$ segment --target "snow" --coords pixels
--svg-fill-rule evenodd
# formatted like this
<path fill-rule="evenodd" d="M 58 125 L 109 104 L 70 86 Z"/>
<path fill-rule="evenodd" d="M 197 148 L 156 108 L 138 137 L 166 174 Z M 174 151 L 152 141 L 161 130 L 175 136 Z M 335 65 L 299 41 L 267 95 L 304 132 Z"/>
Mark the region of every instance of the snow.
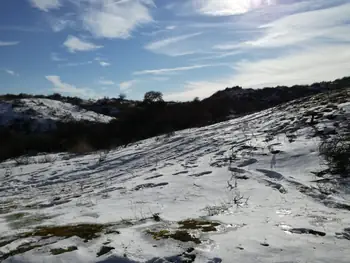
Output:
<path fill-rule="evenodd" d="M 54 122 L 59 121 L 67 122 L 68 121 L 85 121 L 107 123 L 114 119 L 112 117 L 86 110 L 71 104 L 49 99 L 31 98 L 33 99 L 21 99 L 17 102 L 0 102 L 0 125 L 8 125 L 17 120 L 35 120 L 36 122 L 33 126 L 43 127 L 47 130 L 50 126 L 54 126 Z"/>
<path fill-rule="evenodd" d="M 350 210 L 335 208 L 335 205 L 350 205 L 349 192 L 341 191 L 327 195 L 321 194 L 315 182 L 318 178 L 312 173 L 326 169 L 319 156 L 318 149 L 320 138 L 314 135 L 316 129 L 322 130 L 333 126 L 333 121 L 324 116 L 319 118 L 317 126 L 313 127 L 307 124 L 309 120 L 304 115 L 310 108 L 321 113 L 328 105 L 319 103 L 327 98 L 318 96 L 300 103 L 293 103 L 206 127 L 181 131 L 170 137 L 162 136 L 141 141 L 127 147 L 114 150 L 107 154 L 105 160 L 99 162 L 100 152 L 83 156 L 70 156 L 64 153 L 58 154 L 54 163 L 17 166 L 11 161 L 0 164 L 0 200 L 3 212 L 0 216 L 0 237 L 10 237 L 30 230 L 37 226 L 79 224 L 83 223 L 100 224 L 112 224 L 120 233 L 104 234 L 85 243 L 78 237 L 42 240 L 46 245 L 6 258 L 5 263 L 64 262 L 104 263 L 139 262 L 243 262 L 247 263 L 266 262 L 327 262 L 348 263 L 350 258 L 349 239 L 343 238 L 350 234 L 346 230 L 350 224 Z M 177 241 L 171 238 L 156 240 L 147 231 L 174 230 L 179 229 L 178 221 L 192 218 L 221 222 L 217 232 L 202 232 L 196 229 L 190 232 L 201 240 L 200 244 Z M 7 216 L 20 212 L 29 213 L 23 218 L 42 217 L 46 218 L 25 224 L 20 228 L 13 228 Z M 0 248 L 0 254 L 32 241 L 39 237 L 30 237 L 26 239 L 20 238 Z M 79 250 L 51 256 L 50 248 L 63 248 L 75 245 Z M 180 261 L 178 255 L 183 255 L 188 248 L 194 248 L 195 261 Z M 104 243 L 115 249 L 97 258 L 97 253 Z M 324 232 L 324 236 L 296 232 L 300 228 Z M 332 113 L 340 118 L 346 114 L 340 109 L 350 104 L 343 104 Z M 151 216 L 159 212 L 160 222 L 156 222 Z M 233 152 L 236 158 L 230 160 Z M 237 197 L 243 198 L 235 203 Z"/>

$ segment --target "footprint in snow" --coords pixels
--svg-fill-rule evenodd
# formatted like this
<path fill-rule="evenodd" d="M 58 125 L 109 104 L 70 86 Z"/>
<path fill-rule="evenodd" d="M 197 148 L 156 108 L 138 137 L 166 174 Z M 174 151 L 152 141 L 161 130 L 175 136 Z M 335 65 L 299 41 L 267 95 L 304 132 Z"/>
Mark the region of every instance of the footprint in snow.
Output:
<path fill-rule="evenodd" d="M 280 180 L 284 179 L 284 176 L 281 174 L 277 172 L 269 170 L 263 169 L 255 169 L 258 171 L 262 173 L 266 176 L 272 179 L 275 179 Z"/>
<path fill-rule="evenodd" d="M 253 158 L 251 159 L 246 160 L 236 166 L 240 167 L 244 167 L 258 162 L 258 160 Z"/>
<path fill-rule="evenodd" d="M 172 175 L 175 175 L 186 174 L 190 171 L 179 171 L 181 172 L 177 172 Z"/>
<path fill-rule="evenodd" d="M 213 172 L 211 171 L 204 171 L 204 172 L 188 175 L 191 177 L 199 177 L 210 174 Z"/>

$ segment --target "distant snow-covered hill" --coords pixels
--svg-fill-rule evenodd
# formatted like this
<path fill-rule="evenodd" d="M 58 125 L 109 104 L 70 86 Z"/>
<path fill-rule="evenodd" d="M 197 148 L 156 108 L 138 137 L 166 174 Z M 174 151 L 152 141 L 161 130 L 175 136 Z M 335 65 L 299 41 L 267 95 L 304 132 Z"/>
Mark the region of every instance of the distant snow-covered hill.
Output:
<path fill-rule="evenodd" d="M 20 124 L 24 122 L 29 122 L 31 126 L 32 130 L 47 130 L 54 129 L 56 122 L 84 121 L 104 123 L 108 123 L 115 118 L 83 109 L 78 106 L 56 100 L 37 98 L 30 98 L 28 99 L 22 99 L 0 102 L 0 126 L 9 126 L 15 124 Z"/>

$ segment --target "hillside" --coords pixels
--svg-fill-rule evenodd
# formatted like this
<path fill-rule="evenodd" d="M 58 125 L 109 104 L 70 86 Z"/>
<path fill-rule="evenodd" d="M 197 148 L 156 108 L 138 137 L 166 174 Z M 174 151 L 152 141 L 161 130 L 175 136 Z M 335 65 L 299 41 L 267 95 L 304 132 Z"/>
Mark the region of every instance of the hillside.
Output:
<path fill-rule="evenodd" d="M 0 126 L 13 126 L 17 125 L 22 126 L 28 123 L 31 131 L 45 131 L 55 129 L 55 124 L 58 122 L 77 122 L 82 121 L 102 123 L 107 123 L 114 119 L 112 117 L 85 110 L 78 106 L 56 100 L 40 98 L 29 98 L 25 99 L 21 99 L 2 101 L 0 103 Z"/>
<path fill-rule="evenodd" d="M 7 263 L 67 262 L 141 263 L 196 262 L 200 263 L 237 262 L 251 263 L 292 262 L 323 262 L 348 263 L 350 256 L 350 197 L 349 178 L 332 178 L 319 154 L 319 145 L 322 140 L 349 131 L 350 113 L 350 103 L 349 88 L 294 101 L 269 109 L 209 126 L 189 129 L 132 143 L 128 147 L 79 156 L 63 153 L 38 156 L 2 162 L 0 170 L 0 261 Z"/>

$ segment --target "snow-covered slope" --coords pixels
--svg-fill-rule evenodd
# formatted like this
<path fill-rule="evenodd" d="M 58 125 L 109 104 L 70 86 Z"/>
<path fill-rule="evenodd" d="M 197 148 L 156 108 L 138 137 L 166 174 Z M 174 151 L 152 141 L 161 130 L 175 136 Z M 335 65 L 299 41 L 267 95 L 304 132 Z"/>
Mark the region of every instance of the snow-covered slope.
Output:
<path fill-rule="evenodd" d="M 86 121 L 106 123 L 110 122 L 113 118 L 108 116 L 85 110 L 77 106 L 59 101 L 48 99 L 31 98 L 33 99 L 22 99 L 11 102 L 0 102 L 0 125 L 8 125 L 17 121 L 23 121 L 30 120 L 34 123 L 38 121 L 38 125 L 47 130 L 54 122 L 59 121 L 65 122 L 74 121 Z"/>
<path fill-rule="evenodd" d="M 145 140 L 123 149 L 77 157 L 61 154 L 50 156 L 34 157 L 49 162 L 16 167 L 14 162 L 3 163 L 0 172 L 0 259 L 7 263 L 70 262 L 92 263 L 163 262 L 242 262 L 246 263 L 267 262 L 327 262 L 348 263 L 350 258 L 350 191 L 345 180 L 336 192 L 325 194 L 313 173 L 325 169 L 318 153 L 320 138 L 316 135 L 340 132 L 343 126 L 348 124 L 350 117 L 348 92 L 333 94 L 334 103 L 327 102 L 332 98 L 321 95 L 240 118 L 206 127 L 178 132 L 173 137 L 161 137 Z M 310 123 L 313 114 L 315 124 Z"/>

